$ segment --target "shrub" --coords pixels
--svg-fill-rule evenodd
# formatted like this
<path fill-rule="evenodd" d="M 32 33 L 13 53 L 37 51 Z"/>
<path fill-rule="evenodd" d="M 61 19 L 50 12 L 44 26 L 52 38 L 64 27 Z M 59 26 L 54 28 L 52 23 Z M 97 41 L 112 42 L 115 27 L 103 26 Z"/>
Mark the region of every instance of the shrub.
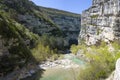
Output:
<path fill-rule="evenodd" d="M 77 45 L 73 44 L 70 49 L 73 54 L 77 54 L 77 53 L 80 49 L 85 50 L 86 49 L 86 45 L 82 44 L 81 45 Z"/>
<path fill-rule="evenodd" d="M 38 62 L 45 60 L 48 58 L 49 58 L 56 54 L 55 52 L 56 51 L 49 48 L 51 47 L 47 46 L 42 45 L 44 44 L 39 43 L 38 46 L 33 49 L 32 48 L 32 53 L 35 58 Z"/>
<path fill-rule="evenodd" d="M 64 43 L 64 39 L 61 37 L 50 36 L 46 34 L 42 34 L 44 35 L 40 36 L 40 42 L 45 46 L 49 45 L 48 46 L 52 49 L 56 49 L 63 50 L 65 49 Z"/>
<path fill-rule="evenodd" d="M 107 45 L 104 44 L 106 43 L 103 43 L 99 46 L 90 46 L 91 51 L 90 51 L 86 49 L 86 52 L 84 53 L 87 57 L 88 58 L 89 58 L 88 66 L 84 69 L 79 72 L 81 72 L 78 78 L 78 80 L 98 80 L 103 79 L 109 76 L 109 74 L 113 71 L 115 67 L 115 63 L 116 61 L 120 56 L 120 50 L 119 52 L 120 47 L 118 43 L 112 43 L 113 48 L 114 46 L 114 50 L 115 51 L 111 52 L 108 50 L 109 46 Z"/>

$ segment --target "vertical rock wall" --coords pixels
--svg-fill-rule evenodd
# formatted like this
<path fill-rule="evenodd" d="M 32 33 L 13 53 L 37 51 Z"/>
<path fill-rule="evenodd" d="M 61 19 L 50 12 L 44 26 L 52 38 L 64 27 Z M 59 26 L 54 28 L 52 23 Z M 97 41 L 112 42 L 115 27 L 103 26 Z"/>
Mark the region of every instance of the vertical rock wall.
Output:
<path fill-rule="evenodd" d="M 80 43 L 82 40 L 82 39 L 86 40 L 86 44 L 90 45 L 95 44 L 99 41 L 103 41 L 107 42 L 112 41 L 116 39 L 119 39 L 120 37 L 120 0 L 93 0 L 92 2 L 92 6 L 88 9 L 84 11 L 83 11 L 82 15 L 81 24 L 81 30 L 79 38 L 80 38 L 79 41 Z"/>

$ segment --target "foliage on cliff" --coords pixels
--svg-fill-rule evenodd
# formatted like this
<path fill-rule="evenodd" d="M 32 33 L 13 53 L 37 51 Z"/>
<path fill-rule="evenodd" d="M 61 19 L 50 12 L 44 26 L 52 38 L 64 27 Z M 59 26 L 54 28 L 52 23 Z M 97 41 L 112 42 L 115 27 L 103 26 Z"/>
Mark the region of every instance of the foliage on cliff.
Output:
<path fill-rule="evenodd" d="M 6 12 L 7 13 L 9 13 L 10 17 L 11 18 L 13 19 L 17 22 L 23 25 L 27 28 L 34 33 L 40 35 L 38 36 L 43 36 L 41 35 L 47 34 L 48 36 L 61 37 L 61 39 L 64 38 L 64 41 L 67 43 L 63 44 L 66 46 L 64 47 L 69 46 L 69 42 L 71 39 L 76 41 L 73 42 L 77 44 L 77 39 L 80 29 L 80 15 L 78 14 L 76 14 L 60 10 L 48 8 L 45 8 L 40 6 L 36 6 L 32 1 L 26 0 L 1 0 L 0 3 L 0 9 Z"/>
<path fill-rule="evenodd" d="M 45 13 L 44 13 L 40 10 L 38 6 L 36 6 L 33 2 L 26 0 L 8 0 L 10 1 L 6 0 L 2 0 L 0 1 L 1 9 L 2 10 L 3 10 L 11 15 L 10 17 L 14 19 L 21 24 L 25 25 L 26 27 L 32 31 L 33 31 L 34 28 L 34 32 L 40 35 L 43 34 L 39 32 L 41 32 L 41 31 L 37 32 L 39 31 L 36 31 L 36 29 L 40 29 L 38 30 L 42 29 L 42 31 L 44 33 L 53 34 L 51 35 L 56 35 L 61 33 L 59 29 L 56 25 L 56 24 L 51 21 L 53 20 L 51 20 L 47 17 L 46 17 Z M 46 28 L 45 30 L 41 28 L 43 28 L 43 27 Z M 32 20 L 33 18 L 34 20 L 34 21 Z"/>
<path fill-rule="evenodd" d="M 30 48 L 32 48 L 36 45 L 38 37 L 39 36 L 35 35 L 32 33 L 22 25 L 11 19 L 10 18 L 8 14 L 4 12 L 0 11 L 0 37 L 1 35 L 0 40 L 1 40 L 0 49 L 0 69 L 1 67 L 0 73 L 7 74 L 9 72 L 13 71 L 17 66 L 21 67 L 27 64 L 28 61 L 33 60 L 34 62 L 34 58 L 32 56 L 32 52 L 31 54 Z"/>
<path fill-rule="evenodd" d="M 55 48 L 61 48 L 59 44 L 57 46 L 56 38 L 47 36 L 48 35 L 42 35 L 44 36 L 40 37 L 37 35 L 29 31 L 25 26 L 20 24 L 13 19 L 10 18 L 9 14 L 3 11 L 0 11 L 0 66 L 1 64 L 0 69 L 1 67 L 0 73 L 2 73 L 4 75 L 8 74 L 8 73 L 13 71 L 17 68 L 21 68 L 29 63 L 29 62 L 38 63 L 42 61 L 47 59 L 48 58 L 56 58 L 57 56 L 57 49 Z M 53 42 L 54 40 L 55 42 Z"/>
<path fill-rule="evenodd" d="M 80 54 L 83 55 L 84 55 L 85 62 L 86 60 L 88 64 L 87 65 L 83 70 L 80 70 L 80 74 L 78 78 L 78 80 L 98 80 L 107 78 L 110 74 L 115 68 L 115 64 L 116 60 L 120 57 L 120 49 L 119 42 L 114 42 L 110 44 L 109 44 L 102 42 L 99 46 L 97 45 L 98 46 L 94 45 L 92 46 L 80 45 L 72 47 L 71 49 L 73 53 L 77 53 L 79 56 Z M 82 53 L 78 53 L 76 52 L 81 51 L 82 51 Z"/>

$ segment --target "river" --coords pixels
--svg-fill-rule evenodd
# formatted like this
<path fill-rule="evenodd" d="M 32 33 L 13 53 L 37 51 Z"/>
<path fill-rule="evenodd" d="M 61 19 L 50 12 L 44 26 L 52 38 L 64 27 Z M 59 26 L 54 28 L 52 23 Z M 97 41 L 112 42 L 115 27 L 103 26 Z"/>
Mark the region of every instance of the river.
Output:
<path fill-rule="evenodd" d="M 29 77 L 28 77 L 25 79 L 22 80 L 76 80 L 76 79 L 80 72 L 80 69 L 84 67 L 85 63 L 85 62 L 78 58 L 74 55 L 70 54 L 65 54 L 64 57 L 64 59 L 59 60 L 51 62 L 45 62 L 44 64 L 38 65 L 43 69 L 45 70 L 41 73 L 41 71 L 38 71 L 38 73 L 35 73 L 33 76 Z"/>

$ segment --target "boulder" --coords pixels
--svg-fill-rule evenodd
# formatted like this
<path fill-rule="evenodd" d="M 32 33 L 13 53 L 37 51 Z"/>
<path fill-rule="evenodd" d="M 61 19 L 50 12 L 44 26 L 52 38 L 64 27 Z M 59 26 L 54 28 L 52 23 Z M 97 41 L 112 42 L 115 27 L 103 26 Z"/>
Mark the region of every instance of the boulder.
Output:
<path fill-rule="evenodd" d="M 114 78 L 113 80 L 120 80 L 120 58 L 119 58 L 116 63 L 115 71 Z"/>

